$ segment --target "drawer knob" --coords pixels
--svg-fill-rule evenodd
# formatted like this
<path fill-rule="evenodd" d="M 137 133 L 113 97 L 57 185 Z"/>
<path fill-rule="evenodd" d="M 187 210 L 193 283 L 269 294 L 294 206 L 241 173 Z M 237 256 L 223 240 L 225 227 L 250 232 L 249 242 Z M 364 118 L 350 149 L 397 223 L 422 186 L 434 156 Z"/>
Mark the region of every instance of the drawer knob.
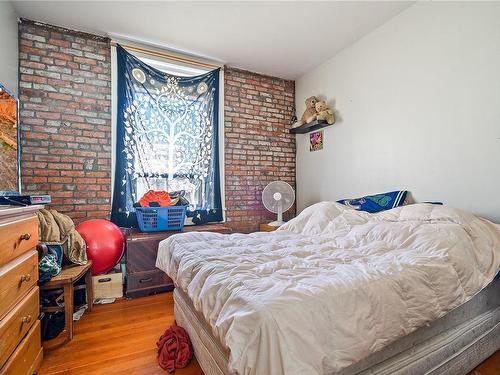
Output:
<path fill-rule="evenodd" d="M 150 282 L 152 281 L 152 277 L 147 277 L 149 278 L 144 278 L 139 280 L 139 283 L 145 283 Z"/>
<path fill-rule="evenodd" d="M 30 323 L 32 319 L 31 315 L 27 315 L 27 316 L 22 317 L 22 322 L 25 323 Z"/>
<path fill-rule="evenodd" d="M 31 234 L 29 233 L 25 233 L 20 236 L 20 240 L 26 240 L 26 241 L 30 239 L 31 238 Z"/>
<path fill-rule="evenodd" d="M 31 274 L 24 274 L 26 275 L 22 275 L 21 278 L 21 282 L 27 282 L 31 280 Z"/>

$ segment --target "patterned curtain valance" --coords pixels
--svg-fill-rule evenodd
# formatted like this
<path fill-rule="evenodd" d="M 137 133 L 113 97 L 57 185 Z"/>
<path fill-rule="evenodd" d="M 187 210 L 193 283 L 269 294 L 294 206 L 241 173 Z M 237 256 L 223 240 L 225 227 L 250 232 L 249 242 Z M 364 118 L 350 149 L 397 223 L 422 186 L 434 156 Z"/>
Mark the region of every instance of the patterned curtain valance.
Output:
<path fill-rule="evenodd" d="M 168 74 L 149 66 L 125 50 L 121 46 L 117 46 L 117 87 L 118 91 L 116 161 L 112 214 L 112 221 L 121 226 L 131 227 L 136 225 L 135 211 L 133 206 L 147 190 L 163 190 L 167 191 L 186 190 L 186 196 L 191 203 L 188 215 L 193 216 L 195 222 L 222 221 L 222 213 L 219 171 L 218 138 L 219 84 L 219 69 L 194 77 L 180 77 Z"/>

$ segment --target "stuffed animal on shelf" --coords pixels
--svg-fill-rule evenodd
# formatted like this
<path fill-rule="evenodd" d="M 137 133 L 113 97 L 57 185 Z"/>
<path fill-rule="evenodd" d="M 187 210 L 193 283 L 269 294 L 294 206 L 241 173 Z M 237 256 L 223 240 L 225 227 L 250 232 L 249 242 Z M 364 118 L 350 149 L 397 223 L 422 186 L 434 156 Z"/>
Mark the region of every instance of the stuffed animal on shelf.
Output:
<path fill-rule="evenodd" d="M 317 112 L 316 119 L 320 121 L 325 121 L 329 124 L 333 124 L 335 122 L 335 118 L 333 112 L 328 106 L 325 100 L 320 100 L 315 103 L 315 109 Z"/>
<path fill-rule="evenodd" d="M 315 120 L 317 115 L 317 111 L 315 106 L 318 101 L 318 100 L 315 96 L 308 97 L 305 102 L 306 108 L 300 120 L 295 123 L 292 127 L 292 128 L 296 128 L 301 126 L 307 123 L 309 123 Z"/>

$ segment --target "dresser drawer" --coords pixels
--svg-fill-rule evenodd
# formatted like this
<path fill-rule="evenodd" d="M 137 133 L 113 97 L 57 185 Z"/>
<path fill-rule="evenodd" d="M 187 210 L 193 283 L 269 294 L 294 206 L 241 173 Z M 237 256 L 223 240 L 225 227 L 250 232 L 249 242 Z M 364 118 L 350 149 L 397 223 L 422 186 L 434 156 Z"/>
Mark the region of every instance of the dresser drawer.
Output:
<path fill-rule="evenodd" d="M 169 284 L 173 284 L 173 282 L 163 271 L 159 270 L 152 271 L 143 272 L 128 274 L 127 277 L 127 288 L 134 289 L 142 289 L 151 287 L 165 285 Z"/>
<path fill-rule="evenodd" d="M 25 298 L 12 309 L 0 322 L 0 368 L 4 365 L 6 361 L 37 319 L 39 314 L 39 291 L 38 287 L 34 287 Z"/>
<path fill-rule="evenodd" d="M 38 219 L 35 215 L 31 217 L 25 218 L 7 223 L 0 224 L 0 266 L 4 265 L 10 261 L 36 246 L 38 242 Z"/>
<path fill-rule="evenodd" d="M 149 271 L 127 274 L 126 281 L 127 279 L 127 285 L 126 296 L 132 298 L 172 290 L 174 289 L 173 281 L 162 271 L 157 269 L 153 271 Z"/>
<path fill-rule="evenodd" d="M 42 360 L 41 334 L 40 333 L 40 323 L 37 319 L 26 336 L 13 353 L 0 371 L 0 375 L 30 375 L 36 372 L 39 367 Z"/>
<path fill-rule="evenodd" d="M 22 255 L 6 265 L 0 267 L 0 319 L 4 316 L 13 305 L 18 301 L 37 283 L 38 277 L 38 255 L 36 251 L 32 250 Z"/>

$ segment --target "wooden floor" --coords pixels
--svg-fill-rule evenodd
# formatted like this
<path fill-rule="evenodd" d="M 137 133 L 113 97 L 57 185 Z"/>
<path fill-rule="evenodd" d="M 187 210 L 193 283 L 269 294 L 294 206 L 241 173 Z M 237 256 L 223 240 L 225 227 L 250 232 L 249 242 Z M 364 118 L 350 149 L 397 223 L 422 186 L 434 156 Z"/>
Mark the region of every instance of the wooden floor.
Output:
<path fill-rule="evenodd" d="M 124 299 L 108 305 L 95 305 L 93 311 L 84 315 L 75 325 L 74 337 L 72 341 L 64 346 L 51 352 L 45 352 L 40 375 L 50 374 L 67 375 L 83 374 L 90 375 L 109 375 L 113 374 L 142 375 L 169 374 L 158 366 L 156 356 L 156 341 L 174 321 L 172 293 L 164 293 L 159 295 L 129 300 Z M 175 375 L 204 375 L 197 363 L 194 359 L 187 368 L 177 370 Z"/>
<path fill-rule="evenodd" d="M 50 352 L 46 352 L 40 375 L 53 374 L 64 375 L 87 374 L 85 375 L 103 374 L 110 375 L 115 374 L 140 375 L 169 374 L 157 365 L 156 356 L 156 342 L 160 335 L 174 322 L 172 292 L 158 295 L 130 300 L 121 300 L 109 305 L 96 305 L 92 313 L 84 315 L 75 325 L 75 333 L 73 341 L 60 348 Z M 497 351 L 494 355 L 474 370 L 470 375 L 500 375 L 500 351 Z M 194 359 L 187 368 L 176 371 L 176 375 L 204 375 Z"/>
<path fill-rule="evenodd" d="M 480 365 L 473 370 L 469 375 L 500 375 L 500 350 L 499 350 L 488 359 L 485 361 Z"/>

